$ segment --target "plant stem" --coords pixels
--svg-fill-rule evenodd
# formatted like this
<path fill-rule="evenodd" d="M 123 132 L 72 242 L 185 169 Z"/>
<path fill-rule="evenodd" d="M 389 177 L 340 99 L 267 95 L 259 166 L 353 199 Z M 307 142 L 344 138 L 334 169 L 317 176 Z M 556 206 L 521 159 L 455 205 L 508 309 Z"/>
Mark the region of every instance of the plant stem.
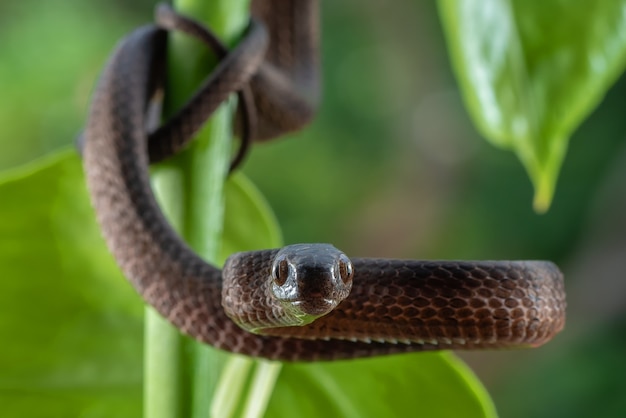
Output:
<path fill-rule="evenodd" d="M 168 218 L 190 246 L 208 261 L 215 263 L 221 238 L 223 218 L 223 186 L 230 158 L 230 144 L 234 100 L 220 107 L 190 147 L 158 170 L 156 182 L 159 200 Z M 181 335 L 149 307 L 146 316 L 145 381 L 144 401 L 146 418 L 209 417 L 210 404 L 220 368 L 225 355 Z M 214 63 L 205 47 L 179 34 L 173 34 L 170 39 L 167 109 L 173 109 L 181 105 L 207 74 Z M 249 0 L 178 0 L 173 3 L 178 11 L 205 23 L 228 44 L 235 42 L 247 23 Z"/>
<path fill-rule="evenodd" d="M 278 362 L 262 361 L 258 361 L 256 369 L 254 373 L 242 415 L 243 418 L 257 418 L 263 416 L 277 379 L 283 365 Z"/>
<path fill-rule="evenodd" d="M 228 360 L 222 371 L 221 377 L 218 384 L 211 408 L 211 418 L 231 418 L 237 410 L 240 402 L 243 396 L 243 392 L 247 382 L 249 374 L 254 363 L 252 359 L 241 356 L 231 356 Z"/>

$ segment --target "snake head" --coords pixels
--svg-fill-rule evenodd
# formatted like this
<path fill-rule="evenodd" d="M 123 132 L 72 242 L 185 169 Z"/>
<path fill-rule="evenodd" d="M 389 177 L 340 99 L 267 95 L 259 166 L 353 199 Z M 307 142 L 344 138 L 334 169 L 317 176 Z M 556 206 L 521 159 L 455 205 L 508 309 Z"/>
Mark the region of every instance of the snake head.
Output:
<path fill-rule="evenodd" d="M 329 244 L 297 244 L 283 247 L 276 255 L 272 263 L 270 274 L 272 282 L 271 289 L 273 295 L 288 313 L 294 316 L 294 321 L 300 325 L 304 325 L 330 312 L 342 301 L 348 296 L 352 287 L 353 269 L 351 261 L 345 254 Z"/>

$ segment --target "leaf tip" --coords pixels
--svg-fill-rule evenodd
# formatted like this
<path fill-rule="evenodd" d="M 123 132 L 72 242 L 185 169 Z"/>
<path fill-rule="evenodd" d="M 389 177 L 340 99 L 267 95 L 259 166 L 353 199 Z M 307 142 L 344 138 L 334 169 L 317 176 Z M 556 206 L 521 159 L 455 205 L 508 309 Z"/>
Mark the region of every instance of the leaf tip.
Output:
<path fill-rule="evenodd" d="M 533 208 L 537 214 L 543 214 L 547 212 L 550 207 L 552 200 L 554 192 L 554 180 L 546 176 L 541 176 L 535 183 L 535 193 L 533 203 Z"/>

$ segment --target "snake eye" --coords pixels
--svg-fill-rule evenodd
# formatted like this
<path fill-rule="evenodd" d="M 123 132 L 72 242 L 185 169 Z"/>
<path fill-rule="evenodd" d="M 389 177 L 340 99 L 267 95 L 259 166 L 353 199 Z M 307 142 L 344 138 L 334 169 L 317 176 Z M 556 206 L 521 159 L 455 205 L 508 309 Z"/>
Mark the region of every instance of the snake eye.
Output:
<path fill-rule="evenodd" d="M 339 260 L 338 264 L 339 268 L 338 270 L 341 278 L 344 283 L 348 283 L 352 279 L 353 275 L 353 266 L 351 262 L 347 256 L 342 255 Z"/>
<path fill-rule="evenodd" d="M 281 286 L 284 285 L 288 278 L 290 270 L 288 261 L 284 258 L 275 261 L 272 267 L 272 278 L 277 286 Z"/>

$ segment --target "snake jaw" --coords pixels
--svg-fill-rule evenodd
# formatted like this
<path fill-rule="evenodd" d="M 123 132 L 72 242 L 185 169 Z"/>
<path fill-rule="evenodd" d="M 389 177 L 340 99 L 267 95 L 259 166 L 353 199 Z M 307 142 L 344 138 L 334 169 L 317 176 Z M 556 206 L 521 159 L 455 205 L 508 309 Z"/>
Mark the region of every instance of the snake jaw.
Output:
<path fill-rule="evenodd" d="M 309 324 L 332 311 L 337 305 L 335 301 L 327 299 L 315 299 L 312 304 L 308 301 L 299 301 L 285 302 L 281 303 L 285 311 L 289 316 L 289 326 L 303 326 Z"/>
<path fill-rule="evenodd" d="M 335 299 L 323 298 L 316 298 L 312 300 L 298 301 L 291 302 L 291 307 L 292 305 L 294 311 L 300 312 L 304 315 L 312 318 L 312 320 L 316 319 L 327 314 L 337 307 L 338 303 Z"/>

